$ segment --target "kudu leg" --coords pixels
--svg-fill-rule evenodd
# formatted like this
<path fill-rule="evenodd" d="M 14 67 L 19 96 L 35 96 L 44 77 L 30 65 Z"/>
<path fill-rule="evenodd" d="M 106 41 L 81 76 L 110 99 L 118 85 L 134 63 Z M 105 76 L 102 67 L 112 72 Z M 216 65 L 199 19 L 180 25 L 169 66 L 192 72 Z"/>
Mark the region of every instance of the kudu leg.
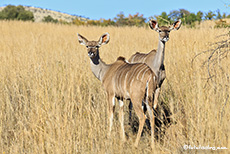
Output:
<path fill-rule="evenodd" d="M 161 90 L 161 88 L 157 88 L 154 94 L 154 105 L 153 107 L 155 110 L 158 104 L 159 95 Z"/>
<path fill-rule="evenodd" d="M 137 147 L 142 133 L 143 127 L 145 123 L 146 117 L 143 111 L 141 101 L 142 100 L 138 101 L 134 101 L 133 99 L 132 103 L 133 101 L 133 106 L 136 113 L 139 119 L 139 127 L 137 136 L 134 146 Z"/>
<path fill-rule="evenodd" d="M 108 95 L 108 106 L 109 110 L 108 110 L 109 124 L 109 128 L 108 137 L 110 137 L 113 123 L 113 116 L 115 108 L 115 97 L 112 95 Z"/>
<path fill-rule="evenodd" d="M 147 106 L 147 110 L 150 118 L 151 130 L 151 146 L 153 150 L 155 148 L 154 137 L 154 129 L 155 121 L 154 112 L 152 108 L 150 107 L 148 103 L 146 104 Z"/>
<path fill-rule="evenodd" d="M 121 126 L 121 132 L 122 140 L 125 141 L 125 137 L 124 124 L 124 113 L 123 109 L 124 111 L 123 100 L 119 100 L 119 106 L 120 104 L 119 113 L 119 119 Z"/>

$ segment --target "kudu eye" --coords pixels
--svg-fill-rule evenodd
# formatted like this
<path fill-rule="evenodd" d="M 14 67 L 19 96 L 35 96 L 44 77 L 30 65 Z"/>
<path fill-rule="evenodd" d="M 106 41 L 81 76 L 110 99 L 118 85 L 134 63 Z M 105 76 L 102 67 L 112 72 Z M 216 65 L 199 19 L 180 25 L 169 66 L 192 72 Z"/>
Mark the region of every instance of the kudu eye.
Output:
<path fill-rule="evenodd" d="M 89 46 L 86 46 L 87 49 Z"/>
<path fill-rule="evenodd" d="M 160 29 L 159 32 L 162 32 Z"/>

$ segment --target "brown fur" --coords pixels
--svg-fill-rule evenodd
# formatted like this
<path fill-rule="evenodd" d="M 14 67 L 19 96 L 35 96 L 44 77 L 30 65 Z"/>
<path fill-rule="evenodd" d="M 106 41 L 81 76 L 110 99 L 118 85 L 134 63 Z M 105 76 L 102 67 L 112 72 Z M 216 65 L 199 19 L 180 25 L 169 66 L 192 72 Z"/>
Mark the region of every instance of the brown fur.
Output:
<path fill-rule="evenodd" d="M 130 57 L 128 61 L 131 63 L 138 63 L 138 62 L 147 64 L 147 65 L 151 63 L 153 59 L 152 57 L 154 57 L 156 53 L 156 50 L 153 50 L 148 53 L 147 54 L 143 53 L 137 52 L 133 55 Z"/>

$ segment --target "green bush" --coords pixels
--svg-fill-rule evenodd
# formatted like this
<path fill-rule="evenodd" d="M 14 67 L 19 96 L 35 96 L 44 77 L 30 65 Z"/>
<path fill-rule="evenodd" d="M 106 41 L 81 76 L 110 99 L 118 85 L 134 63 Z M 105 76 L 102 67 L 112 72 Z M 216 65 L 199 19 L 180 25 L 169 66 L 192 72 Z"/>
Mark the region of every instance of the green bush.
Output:
<path fill-rule="evenodd" d="M 20 12 L 18 15 L 17 19 L 19 20 L 28 21 L 29 20 L 34 21 L 34 17 L 32 12 L 28 11 L 22 11 L 24 12 Z"/>
<path fill-rule="evenodd" d="M 45 17 L 44 17 L 42 21 L 45 22 L 59 23 L 58 22 L 58 20 L 53 18 L 53 17 L 49 15 Z"/>
<path fill-rule="evenodd" d="M 18 6 L 9 5 L 5 7 L 0 13 L 0 19 L 13 20 L 21 20 L 26 21 L 31 20 L 29 21 L 34 21 L 34 16 L 32 12 L 28 11 L 26 11 L 24 7 L 20 5 Z"/>

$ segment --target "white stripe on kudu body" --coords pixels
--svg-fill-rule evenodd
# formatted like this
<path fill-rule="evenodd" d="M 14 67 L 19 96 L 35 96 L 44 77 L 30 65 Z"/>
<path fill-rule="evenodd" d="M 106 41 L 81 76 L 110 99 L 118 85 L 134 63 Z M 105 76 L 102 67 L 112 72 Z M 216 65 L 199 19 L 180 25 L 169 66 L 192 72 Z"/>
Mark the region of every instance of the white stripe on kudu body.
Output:
<path fill-rule="evenodd" d="M 123 99 L 131 99 L 136 113 L 139 118 L 139 128 L 135 144 L 137 147 L 146 118 L 142 109 L 142 100 L 145 99 L 147 100 L 148 104 L 152 109 L 153 105 L 153 93 L 155 92 L 157 85 L 157 78 L 153 71 L 146 65 L 142 63 L 131 64 L 126 61 L 124 57 L 119 57 L 115 62 L 111 64 L 107 64 L 103 62 L 100 58 L 99 53 L 99 48 L 100 46 L 109 42 L 109 34 L 105 32 L 99 39 L 99 41 L 89 41 L 78 33 L 78 39 L 80 44 L 85 45 L 87 48 L 88 54 L 91 60 L 91 68 L 94 75 L 101 81 L 104 88 L 107 94 L 108 99 L 109 113 L 109 122 L 110 122 L 108 135 L 110 136 L 110 134 L 112 127 L 113 116 L 115 104 L 114 98 L 116 97 L 120 103 L 119 120 L 121 124 L 121 132 L 123 140 L 125 140 L 125 136 L 123 122 L 124 124 L 123 111 Z M 150 120 L 151 121 L 152 131 L 151 137 L 152 139 L 152 147 L 154 146 L 154 142 L 153 138 L 154 136 L 153 132 L 154 126 L 154 117 L 152 116 Z M 151 109 L 152 115 L 154 110 Z"/>

